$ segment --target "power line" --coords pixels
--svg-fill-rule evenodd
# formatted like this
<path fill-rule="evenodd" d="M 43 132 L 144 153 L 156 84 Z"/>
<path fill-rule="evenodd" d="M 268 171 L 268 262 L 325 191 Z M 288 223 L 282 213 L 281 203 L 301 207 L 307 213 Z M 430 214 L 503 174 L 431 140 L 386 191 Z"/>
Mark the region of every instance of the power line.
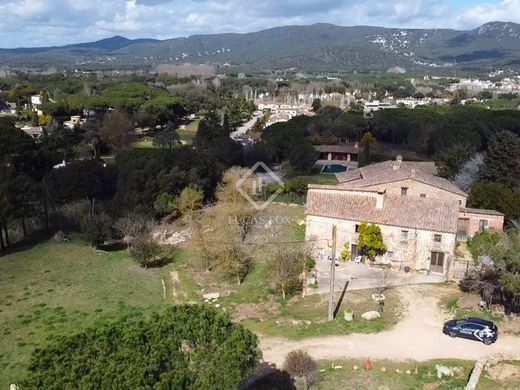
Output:
<path fill-rule="evenodd" d="M 330 240 L 327 238 L 322 238 L 318 239 L 301 240 L 291 241 L 278 241 L 256 242 L 235 242 L 217 241 L 201 240 L 193 239 L 189 241 L 210 244 L 228 244 L 232 245 L 236 244 L 253 245 L 267 245 L 288 244 L 292 244 L 312 242 L 322 241 L 326 240 L 326 241 Z"/>

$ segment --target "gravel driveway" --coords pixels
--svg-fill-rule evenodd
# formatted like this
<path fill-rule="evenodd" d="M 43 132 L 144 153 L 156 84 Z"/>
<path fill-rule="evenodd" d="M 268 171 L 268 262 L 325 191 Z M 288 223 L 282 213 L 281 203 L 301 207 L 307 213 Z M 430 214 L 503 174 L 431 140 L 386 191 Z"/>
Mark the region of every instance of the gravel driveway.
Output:
<path fill-rule="evenodd" d="M 475 341 L 457 338 L 450 338 L 442 333 L 442 324 L 448 318 L 440 311 L 438 299 L 430 295 L 431 287 L 419 285 L 413 285 L 398 288 L 402 298 L 403 307 L 408 308 L 401 321 L 391 330 L 375 334 L 353 334 L 349 335 L 312 338 L 296 341 L 279 338 L 260 338 L 260 347 L 263 353 L 264 360 L 281 366 L 288 352 L 297 349 L 305 349 L 316 359 L 341 359 L 358 358 L 385 359 L 399 361 L 411 360 L 422 361 L 440 358 L 452 358 L 468 360 L 473 360 L 495 353 L 501 353 L 512 358 L 520 358 L 520 336 L 500 335 L 496 343 L 490 346 Z"/>
<path fill-rule="evenodd" d="M 348 280 L 348 291 L 373 288 L 377 287 L 383 278 L 384 271 L 376 267 L 369 267 L 364 264 L 356 264 L 353 262 L 342 263 L 335 268 L 335 291 L 341 291 Z M 387 271 L 386 276 L 386 287 L 404 286 L 414 284 L 425 284 L 444 283 L 447 279 L 442 275 L 432 274 L 406 273 L 402 271 Z M 324 261 L 317 261 L 316 267 L 318 274 L 318 289 L 310 289 L 308 293 L 315 294 L 324 294 L 329 292 L 330 274 L 330 262 L 326 260 Z"/>

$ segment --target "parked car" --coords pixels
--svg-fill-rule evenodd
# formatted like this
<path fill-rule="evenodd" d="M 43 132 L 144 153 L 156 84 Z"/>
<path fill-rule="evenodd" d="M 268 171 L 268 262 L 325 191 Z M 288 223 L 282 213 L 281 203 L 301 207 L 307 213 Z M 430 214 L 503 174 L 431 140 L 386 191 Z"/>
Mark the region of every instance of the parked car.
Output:
<path fill-rule="evenodd" d="M 339 256 L 336 256 L 334 262 L 336 267 L 339 266 L 340 263 Z M 332 261 L 332 256 L 329 255 L 328 258 L 329 263 L 333 262 Z"/>
<path fill-rule="evenodd" d="M 487 345 L 494 343 L 498 337 L 498 327 L 491 321 L 475 318 L 468 318 L 466 319 L 455 319 L 447 321 L 444 325 L 443 329 L 443 333 L 452 337 L 460 337 L 480 341 Z"/>

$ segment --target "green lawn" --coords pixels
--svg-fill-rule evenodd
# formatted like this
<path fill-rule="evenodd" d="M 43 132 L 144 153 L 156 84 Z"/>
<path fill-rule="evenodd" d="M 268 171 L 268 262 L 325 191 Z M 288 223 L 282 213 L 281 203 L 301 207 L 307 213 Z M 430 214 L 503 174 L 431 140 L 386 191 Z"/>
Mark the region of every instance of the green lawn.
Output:
<path fill-rule="evenodd" d="M 337 180 L 335 175 L 333 174 L 326 174 L 316 173 L 318 174 L 307 175 L 303 175 L 299 176 L 306 180 L 309 184 L 318 184 L 331 185 L 335 185 L 337 184 Z"/>
<path fill-rule="evenodd" d="M 322 372 L 318 372 L 315 385 L 310 386 L 310 390 L 319 389 L 418 389 L 436 389 L 440 390 L 457 389 L 463 389 L 474 365 L 473 361 L 450 360 L 432 360 L 424 362 L 406 362 L 402 363 L 387 361 L 373 361 L 371 370 L 364 370 L 365 360 L 340 360 L 336 361 L 321 361 L 319 367 Z M 482 375 L 480 379 L 478 389 L 483 390 L 513 389 L 520 387 L 520 381 L 513 379 L 501 381 L 492 380 L 486 375 Z M 450 367 L 462 367 L 464 373 L 460 376 L 438 379 L 436 375 L 435 364 L 446 365 Z M 343 367 L 340 369 L 332 369 L 333 365 Z M 354 366 L 358 366 L 358 370 L 354 370 Z M 380 371 L 384 366 L 385 372 Z M 518 365 L 520 363 L 516 362 L 512 364 Z"/>
<path fill-rule="evenodd" d="M 196 136 L 196 132 L 187 130 L 177 130 L 177 134 L 178 133 L 181 140 L 190 143 L 192 143 L 194 139 Z"/>
<path fill-rule="evenodd" d="M 137 142 L 136 141 L 133 145 L 134 148 L 153 148 L 154 146 L 152 137 L 145 137 L 143 138 Z"/>
<path fill-rule="evenodd" d="M 189 123 L 186 127 L 186 131 L 190 132 L 195 133 L 198 131 L 199 124 L 202 118 L 198 117 L 196 119 Z"/>
<path fill-rule="evenodd" d="M 163 298 L 162 278 L 167 278 L 167 268 L 144 270 L 128 257 L 127 252 L 97 253 L 78 239 L 69 243 L 45 242 L 26 250 L 0 257 L 0 388 L 5 389 L 11 383 L 15 383 L 27 367 L 31 352 L 34 348 L 43 346 L 60 336 L 74 333 L 101 322 L 121 316 L 132 316 L 142 312 L 146 313 L 166 307 L 168 303 Z"/>
<path fill-rule="evenodd" d="M 311 337 L 333 335 L 342 335 L 354 333 L 377 333 L 391 328 L 398 322 L 401 310 L 400 302 L 396 291 L 391 289 L 385 292 L 388 304 L 382 317 L 371 321 L 364 320 L 360 317 L 362 313 L 372 310 L 377 310 L 377 306 L 371 299 L 372 290 L 348 291 L 345 296 L 335 319 L 330 322 L 326 321 L 328 309 L 328 295 L 311 295 L 304 298 L 296 298 L 285 304 L 281 304 L 279 315 L 261 321 L 256 319 L 247 319 L 243 324 L 254 332 L 270 336 L 278 336 L 296 339 Z M 354 315 L 354 320 L 350 322 L 344 321 L 344 311 L 348 308 L 353 309 Z M 335 299 L 340 299 L 338 293 Z"/>
<path fill-rule="evenodd" d="M 463 318 L 476 317 L 496 322 L 502 322 L 505 318 L 501 315 L 484 310 L 480 310 L 476 308 L 465 308 L 459 307 L 459 295 L 450 295 L 443 299 L 440 303 L 442 308 L 446 311 L 450 313 L 453 318 Z"/>

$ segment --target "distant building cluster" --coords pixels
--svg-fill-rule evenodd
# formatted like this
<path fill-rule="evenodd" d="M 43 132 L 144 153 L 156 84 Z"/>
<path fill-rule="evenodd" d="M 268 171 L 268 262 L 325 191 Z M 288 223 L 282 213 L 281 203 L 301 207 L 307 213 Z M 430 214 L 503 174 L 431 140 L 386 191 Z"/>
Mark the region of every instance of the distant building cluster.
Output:
<path fill-rule="evenodd" d="M 505 78 L 499 81 L 484 80 L 467 78 L 460 79 L 458 83 L 452 83 L 449 89 L 452 93 L 457 90 L 464 89 L 471 95 L 475 95 L 483 91 L 488 91 L 498 95 L 499 94 L 516 93 L 520 93 L 520 75 L 515 77 Z"/>
<path fill-rule="evenodd" d="M 286 122 L 295 117 L 301 115 L 309 116 L 313 116 L 314 113 L 310 104 L 304 104 L 306 103 L 298 104 L 274 103 L 259 103 L 257 108 L 261 111 L 267 111 L 270 113 L 269 118 L 266 123 L 267 127 L 268 126 L 275 123 L 282 122 Z"/>

